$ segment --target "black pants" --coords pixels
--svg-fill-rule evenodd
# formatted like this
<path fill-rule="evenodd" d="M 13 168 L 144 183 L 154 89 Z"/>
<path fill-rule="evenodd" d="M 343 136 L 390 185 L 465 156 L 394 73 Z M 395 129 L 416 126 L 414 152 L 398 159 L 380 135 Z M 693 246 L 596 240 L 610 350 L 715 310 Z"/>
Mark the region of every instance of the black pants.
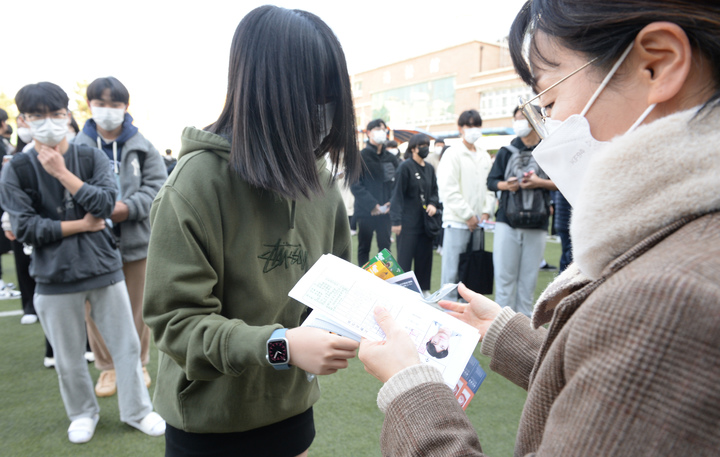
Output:
<path fill-rule="evenodd" d="M 414 271 L 419 284 L 422 290 L 429 290 L 430 288 L 433 254 L 433 240 L 424 233 L 409 233 L 402 231 L 397 240 L 397 259 L 400 266 L 406 272 L 412 270 Z M 414 259 L 414 267 L 411 266 Z"/>
<path fill-rule="evenodd" d="M 167 423 L 165 435 L 166 445 L 165 457 L 289 457 L 295 457 L 309 448 L 315 436 L 313 413 L 311 408 L 303 413 L 280 422 L 244 432 L 226 433 L 190 433 L 173 427 Z"/>
<path fill-rule="evenodd" d="M 36 314 L 33 303 L 33 297 L 35 289 L 35 282 L 29 273 L 30 256 L 26 255 L 23 250 L 23 244 L 15 240 L 12 243 L 12 249 L 14 253 L 14 258 L 16 269 L 17 279 L 20 291 L 22 296 L 21 300 L 24 314 Z"/>
<path fill-rule="evenodd" d="M 369 259 L 373 233 L 376 233 L 378 249 L 379 252 L 385 249 L 390 249 L 391 224 L 389 214 L 383 215 L 357 218 L 358 230 L 358 265 L 362 267 Z"/>

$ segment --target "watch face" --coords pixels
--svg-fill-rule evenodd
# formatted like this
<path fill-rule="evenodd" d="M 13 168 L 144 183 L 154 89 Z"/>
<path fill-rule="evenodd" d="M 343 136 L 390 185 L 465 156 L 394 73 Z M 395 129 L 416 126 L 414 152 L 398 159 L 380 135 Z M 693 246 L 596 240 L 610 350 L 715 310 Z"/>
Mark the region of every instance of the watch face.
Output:
<path fill-rule="evenodd" d="M 268 344 L 268 356 L 270 363 L 277 364 L 284 363 L 288 363 L 288 353 L 286 343 L 284 340 L 277 340 L 275 341 L 270 341 Z"/>

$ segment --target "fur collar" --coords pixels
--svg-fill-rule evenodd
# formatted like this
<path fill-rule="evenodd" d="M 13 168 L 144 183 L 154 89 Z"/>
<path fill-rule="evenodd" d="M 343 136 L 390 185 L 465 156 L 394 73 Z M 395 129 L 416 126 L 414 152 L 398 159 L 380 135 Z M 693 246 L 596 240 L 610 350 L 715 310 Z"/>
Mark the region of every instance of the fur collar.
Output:
<path fill-rule="evenodd" d="M 594 157 L 586 174 L 571 221 L 571 233 L 574 259 L 582 273 L 589 278 L 597 279 L 608 264 L 654 232 L 683 217 L 701 214 L 720 208 L 720 152 L 717 148 L 720 143 L 720 107 L 696 116 L 697 108 L 669 115 L 612 140 L 600 154 Z"/>

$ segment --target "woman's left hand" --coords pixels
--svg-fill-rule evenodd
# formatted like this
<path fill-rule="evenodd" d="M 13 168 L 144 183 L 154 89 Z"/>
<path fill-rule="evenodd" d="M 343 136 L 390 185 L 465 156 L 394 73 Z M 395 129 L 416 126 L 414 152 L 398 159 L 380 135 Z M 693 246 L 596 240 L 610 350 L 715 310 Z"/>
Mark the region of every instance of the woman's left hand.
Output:
<path fill-rule="evenodd" d="M 415 345 L 406 331 L 396 323 L 390 314 L 386 309 L 379 307 L 374 310 L 375 320 L 386 335 L 386 341 L 373 341 L 363 338 L 360 344 L 359 358 L 365 366 L 366 371 L 384 383 L 397 373 L 408 367 L 421 363 Z"/>
<path fill-rule="evenodd" d="M 427 206 L 427 214 L 432 217 L 433 216 L 434 216 L 437 210 L 435 206 L 431 204 L 430 204 L 428 205 Z"/>

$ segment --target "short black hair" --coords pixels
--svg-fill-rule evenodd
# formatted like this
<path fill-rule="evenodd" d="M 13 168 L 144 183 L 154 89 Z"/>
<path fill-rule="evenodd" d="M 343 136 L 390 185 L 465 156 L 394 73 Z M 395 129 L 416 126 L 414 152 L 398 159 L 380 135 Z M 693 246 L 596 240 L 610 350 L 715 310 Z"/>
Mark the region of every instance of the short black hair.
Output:
<path fill-rule="evenodd" d="M 105 90 L 110 88 L 110 96 L 112 101 L 116 102 L 120 102 L 125 104 L 129 104 L 129 93 L 127 89 L 117 78 L 110 76 L 95 79 L 87 88 L 86 93 L 88 100 L 100 100 Z"/>
<path fill-rule="evenodd" d="M 359 176 L 361 164 L 358 148 L 351 88 L 344 52 L 334 33 L 318 16 L 302 10 L 292 10 L 266 5 L 254 9 L 243 18 L 236 29 L 231 46 L 226 103 L 217 121 L 206 128 L 210 132 L 228 136 L 231 140 L 230 165 L 248 183 L 258 188 L 274 191 L 287 198 L 309 197 L 323 192 L 316 161 L 328 152 L 334 174 L 343 166 L 346 180 L 353 183 Z M 324 106 L 333 102 L 335 107 L 329 132 L 325 137 Z"/>
<path fill-rule="evenodd" d="M 482 120 L 480 115 L 477 110 L 472 109 L 462 112 L 458 119 L 458 126 L 462 127 L 466 126 L 477 127 L 482 127 Z"/>
<path fill-rule="evenodd" d="M 15 100 L 18 109 L 20 113 L 48 113 L 68 108 L 69 98 L 65 91 L 56 84 L 49 82 L 40 82 L 33 84 L 29 84 L 21 88 L 16 95 Z"/>
<path fill-rule="evenodd" d="M 367 124 L 366 131 L 369 132 L 374 129 L 380 126 L 382 126 L 386 129 L 387 129 L 387 125 L 383 119 L 379 118 L 371 121 Z"/>
<path fill-rule="evenodd" d="M 448 349 L 438 352 L 435 347 L 433 343 L 429 340 L 426 344 L 426 349 L 429 354 L 433 357 L 439 359 L 441 359 L 447 357 L 449 353 Z"/>
<path fill-rule="evenodd" d="M 5 134 L 8 135 L 12 135 L 13 131 L 14 131 L 11 125 L 10 124 L 6 124 L 5 130 Z"/>
<path fill-rule="evenodd" d="M 8 120 L 8 116 L 7 112 L 3 109 L 0 108 L 0 122 L 4 122 Z"/>

